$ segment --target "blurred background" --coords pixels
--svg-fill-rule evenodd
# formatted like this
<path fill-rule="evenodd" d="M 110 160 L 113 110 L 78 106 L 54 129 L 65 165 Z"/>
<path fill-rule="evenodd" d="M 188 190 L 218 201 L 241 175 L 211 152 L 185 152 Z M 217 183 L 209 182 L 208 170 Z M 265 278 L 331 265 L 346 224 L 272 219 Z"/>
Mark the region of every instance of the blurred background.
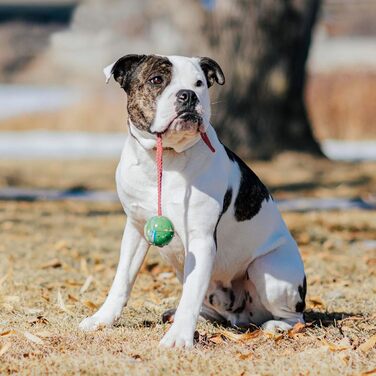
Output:
<path fill-rule="evenodd" d="M 376 2 L 372 0 L 294 0 L 289 1 L 191 0 L 182 3 L 171 0 L 84 1 L 80 0 L 0 0 L 0 151 L 1 165 L 0 182 L 3 194 L 19 196 L 15 189 L 27 188 L 81 190 L 114 190 L 113 173 L 126 133 L 126 98 L 115 82 L 105 85 L 102 68 L 128 53 L 179 54 L 193 56 L 210 56 L 218 61 L 226 74 L 226 86 L 211 89 L 213 114 L 212 121 L 224 143 L 250 162 L 256 160 L 255 169 L 262 165 L 266 181 L 274 191 L 292 184 L 304 196 L 319 195 L 313 188 L 323 189 L 341 165 L 351 176 L 341 175 L 332 186 L 338 189 L 325 195 L 335 197 L 339 195 L 352 199 L 374 200 L 374 193 L 370 187 L 374 180 L 374 174 L 368 175 L 376 158 Z M 355 187 L 366 187 L 365 192 L 351 191 Z M 97 167 L 96 172 L 89 168 L 92 164 Z M 88 174 L 98 175 L 94 180 Z"/>
<path fill-rule="evenodd" d="M 330 375 L 371 374 L 376 368 L 375 344 L 376 276 L 376 0 L 87 0 L 0 0 L 0 362 L 0 374 L 86 374 L 162 374 L 179 373 L 191 375 L 209 369 L 215 374 L 310 374 L 319 372 Z M 127 131 L 126 95 L 112 79 L 106 86 L 102 68 L 128 53 L 155 53 L 213 57 L 223 67 L 227 84 L 211 88 L 212 122 L 223 142 L 243 157 L 270 190 L 299 246 L 305 265 L 308 287 L 306 319 L 311 328 L 297 336 L 251 339 L 238 354 L 239 346 L 220 346 L 209 341 L 219 328 L 199 323 L 200 342 L 205 352 L 195 352 L 186 357 L 156 351 L 156 345 L 167 326 L 159 321 L 163 311 L 177 305 L 180 287 L 171 267 L 162 260 L 154 248 L 148 254 L 136 283 L 129 306 L 115 329 L 90 335 L 77 332 L 78 322 L 100 306 L 109 290 L 117 264 L 120 241 L 126 219 L 115 192 L 115 171 Z M 360 344 L 368 350 L 357 351 Z"/>

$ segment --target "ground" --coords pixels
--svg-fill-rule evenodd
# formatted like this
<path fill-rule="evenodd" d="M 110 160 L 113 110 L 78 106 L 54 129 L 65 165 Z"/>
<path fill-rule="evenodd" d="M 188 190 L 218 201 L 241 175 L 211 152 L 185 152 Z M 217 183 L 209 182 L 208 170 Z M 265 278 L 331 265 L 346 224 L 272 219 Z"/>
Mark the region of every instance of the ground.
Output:
<path fill-rule="evenodd" d="M 76 328 L 81 319 L 90 314 L 103 302 L 114 275 L 122 231 L 126 219 L 118 203 L 50 202 L 26 202 L 0 201 L 0 374 L 25 374 L 176 375 L 362 375 L 376 373 L 376 212 L 358 210 L 297 213 L 282 213 L 299 245 L 306 267 L 308 286 L 306 326 L 296 326 L 293 331 L 279 335 L 272 335 L 253 328 L 244 333 L 204 322 L 198 324 L 195 347 L 192 351 L 160 349 L 157 343 L 171 324 L 162 324 L 160 317 L 165 309 L 176 306 L 181 290 L 172 270 L 159 257 L 156 249 L 151 250 L 138 278 L 129 304 L 115 327 L 91 333 L 82 333 Z M 374 201 L 375 163 L 355 164 L 333 163 L 295 155 L 281 157 L 271 163 L 257 163 L 252 165 L 271 189 L 276 198 L 303 196 L 318 197 L 358 197 Z M 114 189 L 113 178 L 116 161 L 43 161 L 0 161 L 0 186 L 19 186 L 68 189 L 74 187 L 93 189 Z"/>

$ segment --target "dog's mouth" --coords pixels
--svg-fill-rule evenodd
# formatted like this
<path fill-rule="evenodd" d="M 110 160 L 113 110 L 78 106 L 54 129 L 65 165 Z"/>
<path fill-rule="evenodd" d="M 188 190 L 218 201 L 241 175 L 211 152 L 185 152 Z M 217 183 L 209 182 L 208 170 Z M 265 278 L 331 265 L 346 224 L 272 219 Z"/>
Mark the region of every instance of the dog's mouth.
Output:
<path fill-rule="evenodd" d="M 196 132 L 200 131 L 203 123 L 203 119 L 201 115 L 196 112 L 191 112 L 183 111 L 185 112 L 180 112 L 172 119 L 163 133 L 169 131 L 191 131 Z"/>
<path fill-rule="evenodd" d="M 190 122 L 194 123 L 201 124 L 203 120 L 201 115 L 200 115 L 196 112 L 181 112 L 180 114 L 179 112 L 176 118 L 176 119 L 180 119 L 186 122 Z"/>
<path fill-rule="evenodd" d="M 208 147 L 214 154 L 215 150 L 210 141 L 206 133 L 203 123 L 203 119 L 201 115 L 196 112 L 188 112 L 186 111 L 178 113 L 168 125 L 166 129 L 162 132 L 159 133 L 163 135 L 167 132 L 178 132 L 182 131 L 186 133 L 191 133 L 195 134 L 200 133 L 201 138 Z"/>

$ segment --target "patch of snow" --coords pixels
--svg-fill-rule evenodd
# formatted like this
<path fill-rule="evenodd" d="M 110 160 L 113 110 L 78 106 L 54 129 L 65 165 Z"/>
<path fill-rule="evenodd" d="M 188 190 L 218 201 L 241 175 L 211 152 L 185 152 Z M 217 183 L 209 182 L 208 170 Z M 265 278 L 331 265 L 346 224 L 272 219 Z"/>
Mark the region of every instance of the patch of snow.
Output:
<path fill-rule="evenodd" d="M 376 140 L 364 141 L 355 141 L 333 140 L 324 140 L 321 144 L 322 149 L 325 155 L 329 158 L 334 160 L 353 161 L 361 161 L 365 160 L 372 161 L 376 161 Z"/>
<path fill-rule="evenodd" d="M 42 158 L 63 159 L 98 158 L 120 158 L 121 151 L 127 134 L 111 133 L 66 132 L 59 132 L 43 131 L 14 132 L 0 132 L 0 158 L 25 159 L 38 159 Z"/>
<path fill-rule="evenodd" d="M 82 97 L 82 93 L 77 90 L 71 88 L 53 87 L 23 86 L 25 85 L 8 85 L 0 84 L 0 119 L 4 119 L 28 113 L 38 112 L 53 111 L 74 104 Z"/>

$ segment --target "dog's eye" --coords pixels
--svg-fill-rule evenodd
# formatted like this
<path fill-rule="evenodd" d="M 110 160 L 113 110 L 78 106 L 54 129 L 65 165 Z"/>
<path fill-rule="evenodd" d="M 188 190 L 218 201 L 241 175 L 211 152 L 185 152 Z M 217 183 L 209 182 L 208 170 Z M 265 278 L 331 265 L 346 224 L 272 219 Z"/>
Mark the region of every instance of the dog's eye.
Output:
<path fill-rule="evenodd" d="M 163 78 L 160 76 L 155 76 L 150 79 L 149 80 L 150 83 L 154 85 L 159 85 L 163 83 Z"/>
<path fill-rule="evenodd" d="M 200 80 L 199 79 L 196 83 L 196 87 L 200 87 L 203 86 L 203 82 Z"/>

